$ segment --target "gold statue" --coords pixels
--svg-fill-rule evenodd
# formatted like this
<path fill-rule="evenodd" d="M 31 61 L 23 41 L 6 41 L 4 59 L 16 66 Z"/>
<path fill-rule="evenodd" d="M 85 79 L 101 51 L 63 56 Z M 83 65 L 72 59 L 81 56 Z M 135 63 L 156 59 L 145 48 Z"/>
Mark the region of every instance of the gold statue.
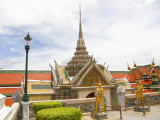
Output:
<path fill-rule="evenodd" d="M 100 110 L 102 99 L 104 92 L 103 88 L 101 87 L 101 83 L 99 81 L 98 86 L 98 88 L 96 90 L 96 94 L 97 92 L 96 97 L 96 114 L 97 112 L 98 104 L 99 106 L 99 112 Z"/>
<path fill-rule="evenodd" d="M 137 79 L 138 83 L 138 89 L 136 93 L 136 97 L 138 97 L 136 99 L 137 103 L 137 107 L 141 106 L 141 96 L 142 98 L 142 102 L 143 100 L 142 93 L 144 89 L 142 83 L 138 80 Z"/>

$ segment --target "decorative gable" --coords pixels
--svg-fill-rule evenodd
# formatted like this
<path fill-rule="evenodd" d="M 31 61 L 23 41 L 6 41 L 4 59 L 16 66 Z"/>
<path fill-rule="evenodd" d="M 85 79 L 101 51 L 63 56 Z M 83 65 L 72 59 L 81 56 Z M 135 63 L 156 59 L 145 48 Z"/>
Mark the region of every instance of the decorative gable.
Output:
<path fill-rule="evenodd" d="M 95 69 L 97 68 L 92 68 L 89 73 L 85 76 L 80 86 L 80 87 L 93 86 L 97 86 L 99 82 L 100 81 L 103 87 L 104 86 L 108 85 L 108 84 L 104 79 L 103 77 L 98 70 Z"/>
<path fill-rule="evenodd" d="M 93 60 L 88 63 L 86 63 L 86 64 L 76 75 L 71 81 L 70 83 L 74 85 L 75 86 L 79 87 L 92 86 L 97 86 L 99 81 L 101 82 L 103 86 L 110 85 L 111 83 L 111 79 L 112 79 L 108 72 L 105 72 L 106 70 L 103 66 L 99 65 L 98 66 L 94 60 Z"/>

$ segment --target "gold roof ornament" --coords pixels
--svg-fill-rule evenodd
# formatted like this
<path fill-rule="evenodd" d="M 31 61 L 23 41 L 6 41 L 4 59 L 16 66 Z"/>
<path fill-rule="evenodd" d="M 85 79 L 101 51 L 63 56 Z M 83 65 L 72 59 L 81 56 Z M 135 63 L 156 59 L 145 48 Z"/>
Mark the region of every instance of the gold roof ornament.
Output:
<path fill-rule="evenodd" d="M 131 69 L 128 63 L 127 62 L 128 68 L 128 70 L 132 71 L 131 70 Z"/>
<path fill-rule="evenodd" d="M 138 79 L 135 73 L 133 72 L 128 63 L 127 62 L 128 67 L 128 71 L 129 69 L 131 73 L 135 79 Z"/>
<path fill-rule="evenodd" d="M 133 58 L 134 66 L 134 67 L 138 67 L 137 66 L 134 59 Z"/>
<path fill-rule="evenodd" d="M 152 70 L 153 70 L 155 64 L 154 59 L 155 58 L 153 58 L 150 70 L 148 71 L 147 75 L 150 75 Z"/>
<path fill-rule="evenodd" d="M 154 59 L 153 57 L 152 63 L 153 67 L 155 64 Z"/>
<path fill-rule="evenodd" d="M 141 75 L 143 76 L 144 74 L 138 67 L 136 64 L 134 59 L 133 58 L 134 66 Z"/>

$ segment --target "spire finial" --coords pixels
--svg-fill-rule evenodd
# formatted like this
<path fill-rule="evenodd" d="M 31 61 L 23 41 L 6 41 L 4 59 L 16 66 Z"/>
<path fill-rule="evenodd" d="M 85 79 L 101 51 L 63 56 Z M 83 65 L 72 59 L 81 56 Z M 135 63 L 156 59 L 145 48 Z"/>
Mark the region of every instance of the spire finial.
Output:
<path fill-rule="evenodd" d="M 154 66 L 155 65 L 154 58 L 153 56 L 152 65 Z"/>
<path fill-rule="evenodd" d="M 81 4 L 79 4 L 80 13 L 80 17 L 79 30 L 79 38 L 83 38 L 82 32 L 81 19 Z"/>
<path fill-rule="evenodd" d="M 135 67 L 137 67 L 135 60 L 133 58 L 134 66 Z"/>

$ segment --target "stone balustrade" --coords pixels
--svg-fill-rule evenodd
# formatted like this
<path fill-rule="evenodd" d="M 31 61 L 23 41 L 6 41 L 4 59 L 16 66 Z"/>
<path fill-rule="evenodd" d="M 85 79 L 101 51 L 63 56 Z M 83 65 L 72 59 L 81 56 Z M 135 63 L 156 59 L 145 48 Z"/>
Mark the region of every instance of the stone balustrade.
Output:
<path fill-rule="evenodd" d="M 8 118 L 8 120 L 18 120 L 18 117 L 19 113 L 18 115 L 20 107 L 20 103 L 14 103 L 11 107 L 12 110 Z"/>
<path fill-rule="evenodd" d="M 150 93 L 143 93 L 144 102 L 145 101 L 151 101 L 147 103 L 150 104 L 155 104 L 160 103 L 160 92 L 152 92 Z M 125 100 L 129 103 L 128 106 L 130 107 L 135 106 L 136 102 L 136 94 L 128 94 L 126 95 L 125 96 Z"/>
<path fill-rule="evenodd" d="M 96 98 L 81 98 L 79 99 L 71 99 L 57 100 L 52 100 L 38 101 L 31 101 L 29 107 L 30 105 L 30 118 L 34 118 L 35 116 L 33 112 L 33 111 L 32 107 L 34 103 L 45 102 L 60 102 L 65 103 L 65 106 L 72 106 L 78 108 L 80 108 L 81 105 L 82 111 L 83 112 L 89 112 L 93 111 L 94 107 L 94 103 L 96 102 Z"/>
<path fill-rule="evenodd" d="M 12 109 L 10 107 L 6 107 L 5 104 L 5 102 L 6 96 L 5 96 L 1 94 L 0 95 L 0 119 L 3 120 L 9 120 L 8 117 L 10 114 Z"/>

